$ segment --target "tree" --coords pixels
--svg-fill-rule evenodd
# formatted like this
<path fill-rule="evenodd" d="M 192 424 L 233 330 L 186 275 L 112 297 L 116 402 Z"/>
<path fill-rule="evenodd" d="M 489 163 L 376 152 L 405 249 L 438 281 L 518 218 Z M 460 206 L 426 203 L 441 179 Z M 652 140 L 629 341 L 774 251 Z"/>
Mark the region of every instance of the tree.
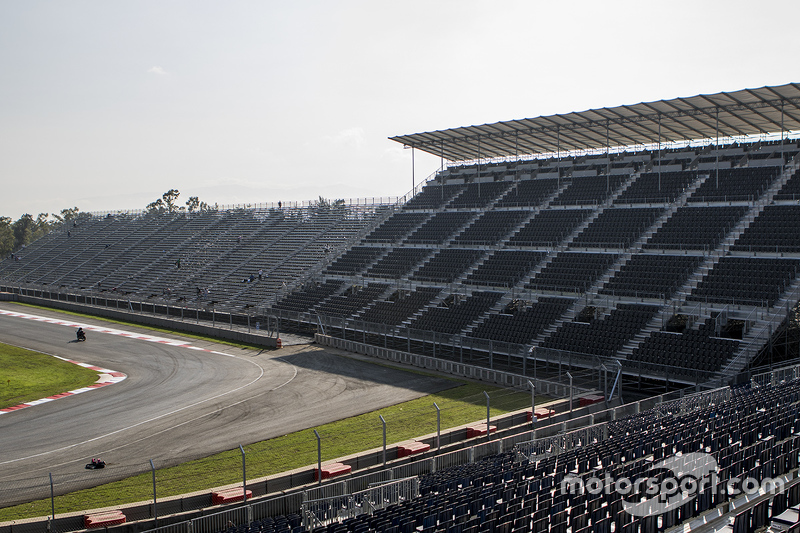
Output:
<path fill-rule="evenodd" d="M 200 202 L 198 196 L 192 196 L 186 203 L 187 208 L 188 212 L 192 213 L 193 212 L 198 211 L 202 212 L 210 210 L 210 208 L 206 202 Z"/>
<path fill-rule="evenodd" d="M 313 204 L 314 206 L 315 207 L 321 210 L 326 210 L 330 208 L 331 204 L 330 200 L 327 199 L 320 195 L 318 200 Z"/>
<path fill-rule="evenodd" d="M 61 209 L 60 214 L 53 214 L 53 216 L 59 224 L 63 224 L 79 217 L 80 208 L 76 207 Z"/>
<path fill-rule="evenodd" d="M 176 202 L 179 196 L 180 196 L 180 192 L 176 189 L 170 189 L 169 191 L 165 192 L 162 196 L 163 201 L 166 208 L 169 213 L 183 210 L 182 206 L 180 208 L 176 206 Z"/>
<path fill-rule="evenodd" d="M 161 213 L 165 211 L 164 203 L 162 199 L 160 198 L 153 202 L 152 202 L 146 206 L 147 213 Z"/>
<path fill-rule="evenodd" d="M 345 199 L 338 199 L 334 201 L 327 199 L 322 196 L 319 196 L 319 199 L 313 202 L 311 205 L 320 211 L 327 211 L 332 208 L 338 211 L 344 210 L 346 206 Z"/>
<path fill-rule="evenodd" d="M 15 249 L 14 243 L 15 245 L 14 233 L 11 225 L 12 221 L 10 217 L 0 217 L 0 258 L 4 258 Z"/>
<path fill-rule="evenodd" d="M 19 219 L 12 224 L 12 228 L 15 241 L 15 248 L 28 244 L 39 238 L 49 232 L 51 228 L 50 224 L 47 220 L 49 215 L 46 213 L 40 213 L 35 220 L 32 215 L 25 213 Z"/>
<path fill-rule="evenodd" d="M 162 197 L 147 205 L 146 209 L 148 213 L 161 213 L 165 212 L 172 213 L 179 211 L 183 211 L 185 207 L 177 207 L 176 202 L 181 193 L 176 189 L 171 189 L 162 195 Z"/>

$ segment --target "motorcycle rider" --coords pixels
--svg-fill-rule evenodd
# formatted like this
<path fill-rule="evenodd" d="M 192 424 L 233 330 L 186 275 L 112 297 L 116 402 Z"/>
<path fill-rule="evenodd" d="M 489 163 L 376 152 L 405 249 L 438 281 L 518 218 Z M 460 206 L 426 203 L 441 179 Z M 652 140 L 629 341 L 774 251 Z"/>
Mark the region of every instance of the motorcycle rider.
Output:
<path fill-rule="evenodd" d="M 83 327 L 79 327 L 76 334 L 78 340 L 85 340 L 85 334 L 82 328 Z"/>

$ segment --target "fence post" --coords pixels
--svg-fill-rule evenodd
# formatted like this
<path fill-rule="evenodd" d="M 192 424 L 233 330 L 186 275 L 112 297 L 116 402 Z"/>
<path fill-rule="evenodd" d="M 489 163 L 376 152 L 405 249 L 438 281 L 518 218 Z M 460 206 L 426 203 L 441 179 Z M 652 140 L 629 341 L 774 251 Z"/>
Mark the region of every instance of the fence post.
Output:
<path fill-rule="evenodd" d="M 246 474 L 245 453 L 241 443 L 239 447 L 241 452 L 242 458 L 242 469 L 243 491 L 243 501 L 246 502 L 247 500 L 246 478 Z"/>
<path fill-rule="evenodd" d="M 49 473 L 49 477 L 51 494 L 51 519 L 53 522 L 55 518 L 54 503 L 54 486 L 53 482 L 52 473 Z"/>
<path fill-rule="evenodd" d="M 437 449 L 441 449 L 441 443 L 440 420 L 440 409 L 436 402 L 432 403 L 436 409 L 437 413 L 437 439 L 436 441 Z"/>
<path fill-rule="evenodd" d="M 386 423 L 384 418 L 382 415 L 378 415 L 382 423 L 383 433 L 383 463 L 384 469 L 386 466 Z"/>
<path fill-rule="evenodd" d="M 155 468 L 152 459 L 149 460 L 152 474 L 153 496 L 153 505 L 154 525 L 158 528 L 157 520 L 158 522 L 157 506 L 156 491 L 156 487 Z"/>
<path fill-rule="evenodd" d="M 487 442 L 491 440 L 490 429 L 490 398 L 487 392 L 483 391 L 484 396 L 486 397 L 487 413 L 487 419 L 486 423 L 487 429 Z"/>
<path fill-rule="evenodd" d="M 321 456 L 321 442 L 320 437 L 316 429 L 313 430 L 317 440 L 318 456 L 318 470 L 317 474 L 318 480 L 318 484 L 322 484 Z"/>

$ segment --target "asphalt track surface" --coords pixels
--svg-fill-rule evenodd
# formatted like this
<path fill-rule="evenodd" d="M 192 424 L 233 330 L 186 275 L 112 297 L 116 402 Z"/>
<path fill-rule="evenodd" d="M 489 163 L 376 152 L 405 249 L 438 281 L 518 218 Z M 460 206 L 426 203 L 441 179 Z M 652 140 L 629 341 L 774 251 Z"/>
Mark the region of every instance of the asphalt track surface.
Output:
<path fill-rule="evenodd" d="M 14 488 L 13 498 L 0 490 L 0 499 L 26 500 L 26 495 L 41 497 L 42 480 L 52 473 L 54 477 L 85 475 L 84 465 L 93 457 L 101 457 L 109 466 L 103 474 L 149 469 L 149 459 L 160 468 L 367 412 L 453 387 L 450 381 L 368 363 L 311 345 L 294 346 L 275 351 L 244 349 L 90 319 L 2 302 L 0 309 L 69 321 L 159 337 L 162 343 L 89 330 L 87 342 L 74 342 L 75 327 L 0 315 L 0 342 L 63 357 L 128 374 L 124 381 L 84 393 L 0 415 L 0 487 Z M 187 345 L 175 346 L 164 343 L 166 339 Z"/>

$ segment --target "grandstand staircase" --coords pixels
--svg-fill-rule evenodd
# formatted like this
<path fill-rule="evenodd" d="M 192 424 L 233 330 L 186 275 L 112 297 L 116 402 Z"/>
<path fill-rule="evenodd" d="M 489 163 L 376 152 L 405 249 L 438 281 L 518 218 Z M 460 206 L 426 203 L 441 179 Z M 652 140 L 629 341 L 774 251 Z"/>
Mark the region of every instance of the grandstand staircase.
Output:
<path fill-rule="evenodd" d="M 593 287 L 589 289 L 588 294 L 591 300 L 594 301 L 598 299 L 609 300 L 607 295 L 600 295 L 600 292 L 608 281 L 617 274 L 626 263 L 630 260 L 634 253 L 641 252 L 644 246 L 648 241 L 675 213 L 678 209 L 686 204 L 689 198 L 705 180 L 706 176 L 701 175 L 673 203 L 668 205 L 666 209 L 652 225 L 629 248 L 611 267 L 604 275 L 600 277 Z"/>
<path fill-rule="evenodd" d="M 593 222 L 597 219 L 605 208 L 610 207 L 614 202 L 638 177 L 639 173 L 632 173 L 601 205 L 597 207 L 583 223 L 578 225 L 572 233 L 562 241 L 561 245 L 549 253 L 530 274 L 522 279 L 514 288 L 522 292 L 526 284 L 549 265 L 558 253 L 569 248 L 569 244 Z M 588 296 L 591 292 L 591 288 L 583 297 L 576 298 L 571 306 L 565 311 L 563 315 L 548 327 L 543 330 L 531 344 L 538 347 L 544 340 L 557 330 L 566 322 L 574 319 L 580 310 L 588 304 Z M 629 259 L 630 254 L 622 254 L 623 258 L 618 258 L 614 265 L 622 264 Z"/>

